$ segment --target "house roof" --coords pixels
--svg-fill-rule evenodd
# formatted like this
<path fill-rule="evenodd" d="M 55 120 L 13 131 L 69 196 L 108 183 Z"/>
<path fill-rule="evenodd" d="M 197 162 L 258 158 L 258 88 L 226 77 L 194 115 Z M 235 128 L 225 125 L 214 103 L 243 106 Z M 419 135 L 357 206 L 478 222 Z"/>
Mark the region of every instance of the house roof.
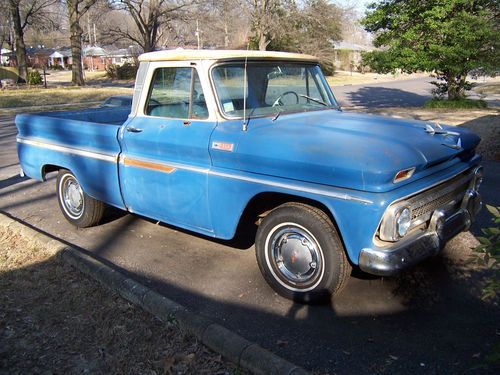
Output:
<path fill-rule="evenodd" d="M 60 49 L 53 52 L 50 56 L 51 57 L 61 58 L 62 57 L 71 57 L 72 55 L 71 49 L 67 48 L 65 49 Z"/>
<path fill-rule="evenodd" d="M 55 50 L 50 48 L 34 47 L 30 47 L 26 48 L 26 54 L 29 56 L 36 56 L 34 55 L 41 56 L 48 56 L 52 54 Z"/>
<path fill-rule="evenodd" d="M 139 56 L 139 61 L 153 61 L 206 60 L 218 60 L 251 59 L 268 59 L 273 60 L 275 59 L 309 61 L 317 62 L 319 60 L 315 57 L 310 55 L 281 52 L 261 51 L 249 50 L 251 51 L 241 50 L 203 50 L 181 49 L 176 49 L 174 50 L 169 50 L 146 53 Z"/>
<path fill-rule="evenodd" d="M 120 49 L 116 49 L 108 50 L 107 56 L 108 55 L 110 57 L 131 57 L 132 55 L 131 51 L 127 48 L 124 48 Z"/>
<path fill-rule="evenodd" d="M 86 56 L 105 56 L 108 54 L 106 50 L 100 47 L 92 46 L 88 46 L 90 47 L 84 47 L 83 50 L 83 55 Z"/>

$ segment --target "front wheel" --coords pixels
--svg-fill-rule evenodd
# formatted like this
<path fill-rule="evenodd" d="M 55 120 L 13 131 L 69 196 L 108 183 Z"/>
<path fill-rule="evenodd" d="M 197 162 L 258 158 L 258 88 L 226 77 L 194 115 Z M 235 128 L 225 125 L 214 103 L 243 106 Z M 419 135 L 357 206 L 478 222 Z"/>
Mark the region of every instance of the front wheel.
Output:
<path fill-rule="evenodd" d="M 56 184 L 58 201 L 60 209 L 67 220 L 74 225 L 82 228 L 97 225 L 103 216 L 105 207 L 104 203 L 89 196 L 84 192 L 80 184 L 71 171 L 64 169 L 60 169 L 58 175 Z"/>
<path fill-rule="evenodd" d="M 255 243 L 257 262 L 264 277 L 273 289 L 281 295 L 287 298 L 306 303 L 316 303 L 325 301 L 342 289 L 350 275 L 351 267 L 346 257 L 342 243 L 333 224 L 328 216 L 320 209 L 302 203 L 288 203 L 278 207 L 269 213 L 262 221 L 258 229 Z"/>

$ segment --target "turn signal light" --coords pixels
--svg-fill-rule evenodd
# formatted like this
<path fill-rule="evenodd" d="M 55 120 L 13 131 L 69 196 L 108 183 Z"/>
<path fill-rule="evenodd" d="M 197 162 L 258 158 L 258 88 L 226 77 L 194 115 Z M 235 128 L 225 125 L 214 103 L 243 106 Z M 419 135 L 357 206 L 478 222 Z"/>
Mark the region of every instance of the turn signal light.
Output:
<path fill-rule="evenodd" d="M 415 166 L 411 168 L 405 169 L 398 172 L 396 174 L 393 180 L 393 183 L 397 183 L 404 180 L 409 179 L 413 174 L 415 170 Z"/>

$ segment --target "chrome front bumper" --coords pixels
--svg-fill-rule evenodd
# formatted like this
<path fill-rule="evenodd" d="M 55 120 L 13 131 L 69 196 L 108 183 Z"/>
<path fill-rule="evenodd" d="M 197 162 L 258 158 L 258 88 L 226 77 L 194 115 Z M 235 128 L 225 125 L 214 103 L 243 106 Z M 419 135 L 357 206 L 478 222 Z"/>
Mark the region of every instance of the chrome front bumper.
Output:
<path fill-rule="evenodd" d="M 434 211 L 427 229 L 411 235 L 409 237 L 388 246 L 380 247 L 376 246 L 362 249 L 359 256 L 359 267 L 365 272 L 376 275 L 382 276 L 386 276 L 394 274 L 406 268 L 410 267 L 431 256 L 439 253 L 449 239 L 455 236 L 462 231 L 468 230 L 472 222 L 480 210 L 482 206 L 481 198 L 478 192 L 470 187 L 466 192 L 459 210 L 451 214 L 447 214 L 444 210 L 439 209 Z"/>

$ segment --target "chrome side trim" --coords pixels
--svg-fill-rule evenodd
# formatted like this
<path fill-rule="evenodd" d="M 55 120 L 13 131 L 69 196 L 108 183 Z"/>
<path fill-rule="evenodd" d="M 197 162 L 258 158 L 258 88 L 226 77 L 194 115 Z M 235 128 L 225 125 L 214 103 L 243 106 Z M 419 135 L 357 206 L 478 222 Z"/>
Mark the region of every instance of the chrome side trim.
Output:
<path fill-rule="evenodd" d="M 359 202 L 365 204 L 373 204 L 373 201 L 347 194 L 342 194 L 324 189 L 308 188 L 293 184 L 275 182 L 259 178 L 247 177 L 230 173 L 220 172 L 198 167 L 190 166 L 173 162 L 166 163 L 162 161 L 155 160 L 144 158 L 137 158 L 135 157 L 132 159 L 147 163 L 168 165 L 168 166 L 176 169 L 189 171 L 197 173 L 201 173 L 224 178 L 234 179 L 242 181 L 260 184 L 296 191 L 304 192 L 331 197 L 332 198 Z M 128 159 L 126 155 L 120 155 L 119 162 L 124 165 L 124 159 Z"/>
<path fill-rule="evenodd" d="M 26 144 L 31 146 L 38 147 L 70 154 L 87 157 L 99 160 L 110 162 L 117 162 L 119 156 L 115 155 L 107 154 L 86 150 L 73 148 L 53 143 L 17 137 L 16 141 L 19 143 Z"/>
<path fill-rule="evenodd" d="M 263 179 L 240 176 L 221 172 L 209 171 L 210 176 L 211 175 L 228 178 L 236 179 L 249 182 L 262 184 L 275 187 L 304 192 L 321 195 L 343 200 L 354 201 L 366 204 L 373 204 L 373 201 L 366 199 L 349 195 L 347 194 L 342 194 L 330 191 L 326 189 L 322 189 L 308 188 L 292 184 L 283 183 L 264 180 Z"/>

